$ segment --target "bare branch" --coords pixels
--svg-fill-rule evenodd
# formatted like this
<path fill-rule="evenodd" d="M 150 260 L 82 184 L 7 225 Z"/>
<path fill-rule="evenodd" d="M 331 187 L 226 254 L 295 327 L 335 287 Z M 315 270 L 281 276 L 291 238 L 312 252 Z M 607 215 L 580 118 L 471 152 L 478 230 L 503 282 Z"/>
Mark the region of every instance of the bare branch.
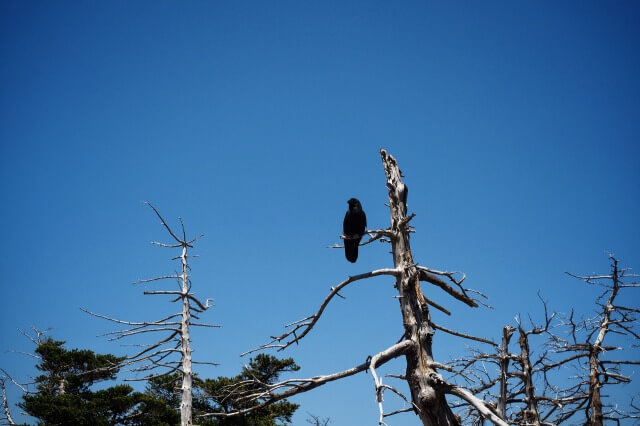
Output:
<path fill-rule="evenodd" d="M 367 278 L 383 275 L 390 275 L 394 276 L 398 273 L 397 269 L 387 268 L 372 271 L 350 277 L 331 289 L 330 293 L 324 300 L 316 313 L 303 319 L 290 324 L 293 329 L 277 337 L 273 336 L 271 342 L 245 352 L 240 355 L 243 356 L 261 350 L 269 348 L 276 348 L 280 351 L 301 340 L 315 325 L 320 318 L 325 309 L 334 296 L 338 295 L 338 292 L 351 283 L 357 281 Z M 298 334 L 298 330 L 302 330 L 302 332 Z M 282 341 L 285 343 L 278 343 Z"/>
<path fill-rule="evenodd" d="M 386 350 L 375 355 L 371 359 L 369 369 L 374 380 L 376 388 L 376 396 L 379 408 L 380 415 L 379 420 L 379 424 L 383 425 L 384 412 L 382 403 L 383 401 L 382 393 L 384 388 L 393 389 L 394 392 L 400 395 L 408 402 L 408 399 L 394 389 L 388 386 L 383 386 L 382 381 L 378 377 L 375 369 L 381 359 L 393 359 L 415 345 L 411 340 L 405 340 L 391 347 Z M 415 408 L 419 411 L 419 407 Z"/>
<path fill-rule="evenodd" d="M 453 335 L 467 339 L 476 341 L 488 344 L 496 348 L 500 347 L 494 342 L 488 339 L 483 338 L 462 333 L 451 330 L 437 324 L 430 322 L 431 326 L 436 329 L 440 330 L 449 334 Z"/>
<path fill-rule="evenodd" d="M 472 405 L 480 414 L 484 418 L 488 419 L 496 425 L 503 426 L 509 426 L 506 422 L 499 417 L 487 404 L 486 402 L 476 397 L 468 391 L 456 385 L 446 384 L 446 393 L 457 396 Z"/>
<path fill-rule="evenodd" d="M 414 406 L 410 407 L 409 407 L 402 409 L 397 410 L 387 413 L 384 414 L 384 417 L 389 417 L 394 415 L 408 412 L 412 412 L 415 410 Z"/>
<path fill-rule="evenodd" d="M 138 284 L 151 282 L 168 279 L 178 279 L 181 277 L 178 275 L 167 275 L 169 276 L 164 276 L 147 279 L 143 279 L 133 282 L 134 285 Z"/>
<path fill-rule="evenodd" d="M 5 370 L 1 368 L 0 369 L 0 370 L 4 376 L 8 379 L 17 387 L 23 392 L 27 394 L 31 394 L 32 392 L 30 391 L 24 386 L 18 382 Z M 4 379 L 3 382 L 4 384 Z"/>
<path fill-rule="evenodd" d="M 426 302 L 431 306 L 435 308 L 449 316 L 451 315 L 451 312 L 445 308 L 433 301 L 428 298 L 425 297 Z"/>
<path fill-rule="evenodd" d="M 435 285 L 439 287 L 452 296 L 458 300 L 459 300 L 471 307 L 478 307 L 477 302 L 467 295 L 464 290 L 460 291 L 456 290 L 441 279 L 434 275 L 428 272 L 428 269 L 421 266 L 417 266 L 420 273 L 419 277 L 421 281 L 425 281 Z"/>
<path fill-rule="evenodd" d="M 6 391 L 5 382 L 3 379 L 0 379 L 0 386 L 2 391 L 2 395 L 4 414 L 7 421 L 9 425 L 14 425 L 16 424 L 13 419 L 11 415 L 8 399 Z"/>
<path fill-rule="evenodd" d="M 179 243 L 178 247 L 184 245 L 182 244 L 186 244 L 186 241 L 180 239 L 173 231 L 158 211 L 150 202 L 146 201 L 145 200 L 144 204 L 148 205 L 154 212 L 161 221 L 162 224 L 173 238 L 175 239 L 177 243 Z"/>
<path fill-rule="evenodd" d="M 360 242 L 358 246 L 363 246 L 371 243 L 375 241 L 387 242 L 390 240 L 386 239 L 393 235 L 389 229 L 379 229 L 375 230 L 366 230 L 365 232 L 369 237 L 368 241 Z M 348 237 L 343 235 L 339 235 L 341 240 L 347 240 L 358 239 L 356 238 Z M 335 244 L 326 248 L 344 248 L 344 245 Z"/>
<path fill-rule="evenodd" d="M 18 329 L 19 332 L 28 339 L 38 346 L 42 344 L 42 336 L 43 336 L 52 328 L 43 329 L 45 330 L 40 330 L 34 326 L 31 327 L 35 334 L 35 338 L 27 334 L 24 330 L 20 329 Z"/>
<path fill-rule="evenodd" d="M 151 322 L 137 322 L 121 320 L 105 316 L 105 315 L 98 314 L 88 310 L 85 308 L 79 308 L 84 312 L 93 316 L 104 319 L 121 324 L 130 325 L 145 326 L 156 325 L 160 324 L 169 319 L 180 316 L 180 314 L 174 314 L 160 320 Z"/>
<path fill-rule="evenodd" d="M 307 379 L 291 379 L 273 384 L 260 383 L 266 389 L 243 399 L 243 401 L 256 401 L 263 398 L 269 398 L 254 406 L 228 413 L 224 412 L 208 413 L 199 417 L 230 417 L 247 414 L 265 407 L 283 399 L 308 391 L 325 384 L 343 378 L 348 377 L 368 369 L 370 365 L 369 361 L 364 363 L 350 369 L 324 376 L 317 376 Z M 381 366 L 390 360 L 400 356 L 410 348 L 412 344 L 410 340 L 395 345 L 377 355 L 376 365 Z M 278 393 L 274 391 L 280 389 L 286 389 L 285 391 Z"/>

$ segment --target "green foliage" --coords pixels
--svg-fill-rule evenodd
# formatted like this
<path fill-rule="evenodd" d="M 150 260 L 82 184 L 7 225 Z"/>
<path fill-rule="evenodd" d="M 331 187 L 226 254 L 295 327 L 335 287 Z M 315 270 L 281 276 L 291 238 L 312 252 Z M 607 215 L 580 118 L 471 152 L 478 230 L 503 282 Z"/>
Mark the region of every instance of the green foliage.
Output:
<path fill-rule="evenodd" d="M 179 410 L 169 405 L 163 400 L 144 393 L 138 393 L 137 396 L 139 404 L 135 411 L 126 424 L 133 426 L 170 426 L 180 424 L 180 415 Z"/>
<path fill-rule="evenodd" d="M 251 359 L 248 367 L 244 367 L 242 373 L 234 377 L 219 377 L 215 379 L 200 380 L 197 376 L 193 382 L 193 411 L 194 423 L 204 426 L 273 426 L 290 423 L 292 415 L 299 405 L 284 400 L 242 416 L 223 418 L 197 417 L 203 414 L 215 412 L 229 412 L 254 406 L 259 402 L 246 403 L 238 401 L 243 395 L 265 388 L 257 383 L 269 384 L 276 383 L 282 373 L 299 370 L 299 366 L 291 358 L 285 359 L 279 359 L 273 356 L 260 354 L 255 359 Z M 167 405 L 173 407 L 178 407 L 180 403 L 180 388 L 181 378 L 180 373 L 149 380 L 146 392 L 149 396 L 166 401 Z M 252 384 L 241 384 L 252 379 Z"/>
<path fill-rule="evenodd" d="M 232 378 L 220 377 L 203 381 L 200 386 L 205 395 L 211 411 L 226 412 L 248 408 L 258 405 L 261 401 L 247 402 L 241 400 L 242 396 L 266 389 L 266 385 L 276 383 L 282 373 L 294 371 L 301 369 L 292 358 L 281 359 L 265 354 L 260 354 L 250 360 L 249 365 L 244 367 L 242 373 Z M 219 419 L 212 421 L 211 425 L 230 426 L 272 426 L 289 423 L 293 414 L 300 405 L 283 400 L 252 412 L 246 415 Z"/>
<path fill-rule="evenodd" d="M 118 370 L 118 364 L 125 358 L 119 358 L 112 355 L 97 355 L 93 352 L 88 350 L 66 350 L 63 346 L 65 342 L 61 341 L 55 341 L 49 338 L 39 345 L 35 352 L 41 358 L 41 362 L 36 368 L 45 373 L 37 377 L 36 382 L 40 393 L 52 396 L 63 393 L 77 394 L 87 392 L 90 386 L 96 382 L 115 378 Z"/>
<path fill-rule="evenodd" d="M 148 425 L 175 424 L 175 412 L 167 407 L 164 402 L 142 393 L 134 392 L 132 387 L 127 385 L 119 385 L 96 391 L 90 389 L 94 384 L 107 380 L 115 379 L 122 359 L 109 354 L 105 355 L 97 354 L 89 350 L 65 350 L 63 341 L 48 339 L 39 345 L 35 352 L 42 359 L 36 368 L 43 373 L 35 379 L 37 392 L 24 395 L 20 407 L 28 414 L 39 420 L 39 424 L 48 425 Z"/>
<path fill-rule="evenodd" d="M 93 386 L 116 378 L 122 358 L 107 354 L 97 354 L 90 350 L 64 349 L 64 342 L 46 339 L 35 351 L 41 360 L 37 367 L 41 374 L 34 380 L 38 391 L 23 395 L 23 400 L 19 405 L 26 413 L 36 418 L 41 425 L 57 425 L 100 426 L 115 425 L 138 426 L 169 426 L 180 424 L 179 408 L 181 400 L 180 386 L 182 377 L 180 372 L 148 380 L 145 392 L 135 392 L 129 385 L 118 385 L 98 390 L 92 390 Z M 253 407 L 261 401 L 245 402 L 240 400 L 244 395 L 265 389 L 266 385 L 276 383 L 282 373 L 300 370 L 292 358 L 281 359 L 261 354 L 252 359 L 238 376 L 202 380 L 195 376 L 193 383 L 193 413 L 194 423 L 204 426 L 275 426 L 289 423 L 298 405 L 284 400 L 252 412 L 246 415 L 220 419 L 197 416 L 213 412 L 226 412 Z"/>

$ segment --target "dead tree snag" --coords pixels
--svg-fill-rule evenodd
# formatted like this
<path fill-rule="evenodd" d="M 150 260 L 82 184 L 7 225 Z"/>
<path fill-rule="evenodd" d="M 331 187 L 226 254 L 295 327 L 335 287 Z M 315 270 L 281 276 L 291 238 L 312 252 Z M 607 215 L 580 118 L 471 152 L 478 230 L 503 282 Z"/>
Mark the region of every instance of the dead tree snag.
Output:
<path fill-rule="evenodd" d="M 410 387 L 412 400 L 418 414 L 424 425 L 457 425 L 458 421 L 447 404 L 443 390 L 441 377 L 433 367 L 432 342 L 434 332 L 430 325 L 430 314 L 426 299 L 422 293 L 420 283 L 420 274 L 414 262 L 410 246 L 410 230 L 407 209 L 408 187 L 402 182 L 401 172 L 395 159 L 384 150 L 380 150 L 387 182 L 391 219 L 391 241 L 394 266 L 398 272 L 396 283 L 405 331 L 405 337 L 413 343 L 412 350 L 405 354 L 407 364 L 406 371 L 406 379 Z"/>
<path fill-rule="evenodd" d="M 146 203 L 153 211 L 169 234 L 173 241 L 169 243 L 151 242 L 157 246 L 175 249 L 180 249 L 180 255 L 173 258 L 180 261 L 181 268 L 179 273 L 147 279 L 139 280 L 134 284 L 149 283 L 173 279 L 178 285 L 176 290 L 143 291 L 145 295 L 168 295 L 173 297 L 172 302 L 180 302 L 180 311 L 160 320 L 135 322 L 116 319 L 82 309 L 89 314 L 127 327 L 126 329 L 109 332 L 110 340 L 116 340 L 148 333 L 165 334 L 151 344 L 135 344 L 142 349 L 133 355 L 127 356 L 119 367 L 128 368 L 130 372 L 143 373 L 143 377 L 133 378 L 125 378 L 125 380 L 147 380 L 177 372 L 181 372 L 181 401 L 180 406 L 181 426 L 192 426 L 193 366 L 190 331 L 192 326 L 209 327 L 220 327 L 216 325 L 194 322 L 193 319 L 199 320 L 198 314 L 210 308 L 210 299 L 201 302 L 192 291 L 189 273 L 189 249 L 193 249 L 193 243 L 199 238 L 187 239 L 184 226 L 181 220 L 181 236 L 175 233 L 153 205 Z M 211 362 L 199 362 L 199 364 L 216 364 Z"/>
<path fill-rule="evenodd" d="M 402 175 L 395 159 L 382 148 L 380 152 L 389 196 L 390 224 L 389 228 L 368 230 L 369 240 L 359 243 L 366 246 L 375 240 L 391 244 L 393 268 L 383 268 L 351 276 L 331 288 L 329 294 L 314 314 L 286 325 L 286 331 L 278 336 L 272 336 L 271 341 L 245 353 L 272 348 L 283 350 L 305 337 L 320 319 L 329 303 L 340 296 L 340 292 L 353 283 L 378 276 L 387 275 L 394 277 L 403 320 L 403 337 L 399 342 L 368 358 L 364 364 L 336 373 L 304 379 L 292 379 L 266 386 L 260 394 L 238 395 L 238 388 L 228 388 L 229 395 L 235 393 L 235 398 L 262 402 L 248 410 L 255 410 L 277 401 L 362 371 L 369 371 L 374 381 L 379 413 L 379 425 L 386 425 L 385 420 L 390 416 L 413 411 L 425 426 L 456 426 L 461 422 L 453 413 L 445 398 L 448 393 L 463 400 L 477 411 L 481 417 L 499 425 L 507 426 L 493 407 L 467 390 L 448 382 L 438 373 L 437 368 L 452 371 L 449 367 L 434 361 L 432 347 L 435 330 L 496 346 L 492 341 L 452 330 L 432 322 L 429 305 L 451 316 L 450 310 L 424 296 L 421 286 L 422 282 L 429 283 L 470 307 L 479 307 L 479 302 L 468 294 L 469 289 L 463 288 L 464 274 L 437 270 L 417 265 L 414 261 L 410 245 L 410 234 L 415 231 L 409 226 L 414 214 L 407 215 L 408 186 L 402 182 Z M 376 370 L 389 360 L 404 356 L 406 362 L 405 374 L 386 376 L 406 380 L 411 394 L 409 399 L 394 387 L 384 383 Z M 406 404 L 405 408 L 386 412 L 383 405 L 383 395 L 386 390 L 396 395 Z M 242 410 L 232 413 L 209 413 L 208 416 L 227 417 L 246 414 L 247 410 Z M 338 244 L 331 248 L 342 248 Z"/>

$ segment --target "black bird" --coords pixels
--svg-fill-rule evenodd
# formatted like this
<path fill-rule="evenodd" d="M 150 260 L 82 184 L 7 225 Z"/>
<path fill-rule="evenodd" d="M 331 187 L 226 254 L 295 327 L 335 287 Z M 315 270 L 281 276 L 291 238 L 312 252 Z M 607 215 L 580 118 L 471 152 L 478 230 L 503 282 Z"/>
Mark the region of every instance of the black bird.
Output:
<path fill-rule="evenodd" d="M 358 199 L 354 198 L 348 199 L 349 208 L 345 216 L 343 223 L 343 233 L 346 239 L 344 241 L 345 251 L 345 255 L 348 261 L 355 263 L 358 256 L 358 247 L 361 239 L 365 232 L 366 226 L 366 216 Z"/>

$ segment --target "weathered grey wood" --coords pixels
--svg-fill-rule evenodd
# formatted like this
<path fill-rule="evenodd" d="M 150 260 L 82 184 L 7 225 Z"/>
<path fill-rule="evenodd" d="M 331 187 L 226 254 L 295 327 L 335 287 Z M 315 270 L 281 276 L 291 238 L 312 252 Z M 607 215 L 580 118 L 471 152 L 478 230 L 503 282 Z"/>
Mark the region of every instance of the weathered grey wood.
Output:
<path fill-rule="evenodd" d="M 523 421 L 528 425 L 538 426 L 541 424 L 537 403 L 535 391 L 535 387 L 533 383 L 533 376 L 532 367 L 530 359 L 530 352 L 528 334 L 521 327 L 519 330 L 519 344 L 521 348 L 520 362 L 522 366 L 522 379 L 524 383 L 524 393 L 526 408 L 523 412 Z"/>
<path fill-rule="evenodd" d="M 425 426 L 440 426 L 459 425 L 458 420 L 448 405 L 444 393 L 438 385 L 442 380 L 436 370 L 430 366 L 433 364 L 432 345 L 433 331 L 430 326 L 430 314 L 427 302 L 421 291 L 420 282 L 420 273 L 414 262 L 410 245 L 409 221 L 407 217 L 407 204 L 408 188 L 402 181 L 402 175 L 395 159 L 383 149 L 380 150 L 387 183 L 391 221 L 391 241 L 394 266 L 399 271 L 396 281 L 406 338 L 414 342 L 413 350 L 406 353 L 406 378 L 411 392 L 412 400 L 418 415 Z"/>
<path fill-rule="evenodd" d="M 507 386 L 508 384 L 508 368 L 510 359 L 509 354 L 509 343 L 515 329 L 510 326 L 505 326 L 503 329 L 503 333 L 502 344 L 500 352 L 500 392 L 497 407 L 499 416 L 506 421 Z"/>
<path fill-rule="evenodd" d="M 193 365 L 190 332 L 190 326 L 219 327 L 212 324 L 191 323 L 192 311 L 203 312 L 210 308 L 209 298 L 203 303 L 190 292 L 191 283 L 189 276 L 189 252 L 197 238 L 188 240 L 181 220 L 182 231 L 180 236 L 172 229 L 153 205 L 145 203 L 152 209 L 175 242 L 169 244 L 154 242 L 151 243 L 161 247 L 181 249 L 181 255 L 173 258 L 181 262 L 181 273 L 140 280 L 135 284 L 156 282 L 177 279 L 181 287 L 176 290 L 166 290 L 144 291 L 144 295 L 165 295 L 176 296 L 171 302 L 180 302 L 181 310 L 160 320 L 136 322 L 117 319 L 82 309 L 91 315 L 128 327 L 127 329 L 109 332 L 104 335 L 114 336 L 109 340 L 117 340 L 146 333 L 167 333 L 155 342 L 147 345 L 137 345 L 143 348 L 137 353 L 124 359 L 118 367 L 129 367 L 132 372 L 147 372 L 145 376 L 123 379 L 127 381 L 147 380 L 178 372 L 182 374 L 180 411 L 181 415 L 181 426 L 193 426 Z M 158 373 L 150 373 L 158 370 L 163 370 Z"/>
<path fill-rule="evenodd" d="M 192 384 L 193 380 L 192 363 L 190 341 L 190 329 L 191 307 L 189 301 L 189 288 L 188 265 L 187 261 L 188 245 L 186 241 L 183 241 L 182 252 L 180 257 L 182 266 L 181 282 L 182 286 L 181 296 L 182 300 L 181 330 L 180 334 L 182 357 L 182 383 L 181 388 L 182 392 L 181 403 L 181 426 L 193 426 L 192 415 Z"/>
<path fill-rule="evenodd" d="M 261 383 L 264 389 L 249 395 L 239 395 L 240 400 L 245 402 L 262 400 L 255 406 L 232 412 L 207 413 L 205 417 L 230 417 L 246 414 L 288 397 L 305 392 L 334 380 L 338 380 L 364 370 L 369 370 L 374 380 L 380 416 L 379 425 L 384 426 L 386 417 L 413 410 L 425 426 L 455 426 L 461 423 L 448 404 L 445 395 L 450 394 L 463 400 L 477 411 L 481 417 L 501 426 L 508 426 L 492 405 L 474 395 L 469 391 L 444 380 L 435 368 L 454 371 L 451 367 L 434 361 L 432 353 L 433 336 L 436 329 L 460 337 L 500 347 L 491 340 L 452 330 L 432 323 L 430 317 L 429 305 L 451 316 L 450 310 L 424 297 L 421 288 L 421 281 L 432 284 L 431 288 L 438 288 L 470 307 L 477 307 L 482 303 L 471 297 L 469 293 L 482 294 L 462 287 L 465 276 L 456 272 L 440 271 L 416 265 L 411 252 L 409 222 L 415 215 L 407 215 L 408 188 L 402 181 L 402 175 L 395 159 L 382 148 L 381 155 L 389 197 L 391 222 L 389 228 L 366 231 L 371 238 L 361 246 L 377 240 L 391 244 L 394 267 L 376 270 L 352 276 L 333 287 L 316 313 L 286 325 L 286 332 L 278 336 L 271 336 L 271 342 L 247 351 L 243 355 L 259 350 L 271 348 L 283 350 L 297 343 L 311 331 L 320 319 L 329 303 L 344 289 L 352 283 L 377 276 L 388 275 L 394 277 L 404 325 L 404 334 L 398 343 L 372 357 L 368 357 L 368 362 L 357 367 L 325 376 L 318 376 L 306 379 L 292 379 L 265 386 Z M 406 357 L 406 374 L 402 376 L 386 375 L 408 381 L 411 394 L 411 401 L 394 387 L 384 383 L 375 370 L 390 358 Z M 383 405 L 383 393 L 386 389 L 411 404 L 411 408 L 385 412 Z M 233 395 L 234 389 L 229 389 L 229 395 Z M 444 281 L 441 277 L 447 278 L 451 283 Z M 330 248 L 341 248 L 335 245 Z"/>

